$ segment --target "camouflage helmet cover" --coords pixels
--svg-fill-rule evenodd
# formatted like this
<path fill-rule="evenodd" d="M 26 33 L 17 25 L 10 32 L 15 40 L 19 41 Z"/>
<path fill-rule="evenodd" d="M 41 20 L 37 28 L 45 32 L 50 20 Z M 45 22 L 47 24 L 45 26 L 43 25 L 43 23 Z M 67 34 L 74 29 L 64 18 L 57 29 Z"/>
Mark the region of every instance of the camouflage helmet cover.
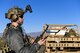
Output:
<path fill-rule="evenodd" d="M 9 9 L 7 14 L 6 12 L 6 18 L 11 19 L 15 19 L 17 17 L 10 17 L 13 15 L 24 15 L 24 10 L 20 9 L 22 8 L 15 7 L 10 9 Z"/>

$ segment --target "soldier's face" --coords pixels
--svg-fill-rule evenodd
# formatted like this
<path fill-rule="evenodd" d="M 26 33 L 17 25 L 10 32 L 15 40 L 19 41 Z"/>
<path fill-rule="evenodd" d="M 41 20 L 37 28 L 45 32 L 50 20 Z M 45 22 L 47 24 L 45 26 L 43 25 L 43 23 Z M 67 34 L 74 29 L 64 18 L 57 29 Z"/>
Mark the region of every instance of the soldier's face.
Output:
<path fill-rule="evenodd" d="M 22 25 L 23 23 L 24 18 L 23 20 L 23 18 L 19 18 L 18 20 L 18 24 Z"/>

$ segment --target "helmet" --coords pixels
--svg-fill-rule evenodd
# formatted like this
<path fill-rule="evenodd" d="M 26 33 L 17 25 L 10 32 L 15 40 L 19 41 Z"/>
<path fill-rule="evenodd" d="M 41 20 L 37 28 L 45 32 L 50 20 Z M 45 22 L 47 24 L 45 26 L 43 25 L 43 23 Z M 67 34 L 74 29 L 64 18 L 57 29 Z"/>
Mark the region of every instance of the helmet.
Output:
<path fill-rule="evenodd" d="M 10 9 L 9 8 L 8 13 L 7 12 L 5 16 L 7 16 L 5 17 L 12 20 L 12 21 L 16 20 L 15 21 L 20 17 L 18 16 L 23 16 L 24 14 L 24 10 L 20 9 L 22 8 L 16 7 L 14 7 Z"/>
<path fill-rule="evenodd" d="M 25 9 L 25 10 L 20 9 L 22 8 L 17 7 L 17 6 L 12 8 L 8 10 L 8 13 L 5 13 L 5 17 L 13 21 L 17 21 L 19 17 L 23 18 L 24 12 L 25 14 L 28 10 L 31 14 L 32 13 L 32 9 L 30 5 L 27 5 Z"/>

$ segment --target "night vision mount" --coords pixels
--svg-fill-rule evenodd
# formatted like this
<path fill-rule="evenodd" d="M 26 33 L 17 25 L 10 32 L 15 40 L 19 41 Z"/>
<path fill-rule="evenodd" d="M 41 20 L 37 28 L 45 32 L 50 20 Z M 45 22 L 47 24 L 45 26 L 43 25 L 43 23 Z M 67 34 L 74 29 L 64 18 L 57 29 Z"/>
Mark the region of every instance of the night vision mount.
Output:
<path fill-rule="evenodd" d="M 30 5 L 27 5 L 24 12 L 30 11 L 28 12 L 32 13 L 32 9 Z"/>

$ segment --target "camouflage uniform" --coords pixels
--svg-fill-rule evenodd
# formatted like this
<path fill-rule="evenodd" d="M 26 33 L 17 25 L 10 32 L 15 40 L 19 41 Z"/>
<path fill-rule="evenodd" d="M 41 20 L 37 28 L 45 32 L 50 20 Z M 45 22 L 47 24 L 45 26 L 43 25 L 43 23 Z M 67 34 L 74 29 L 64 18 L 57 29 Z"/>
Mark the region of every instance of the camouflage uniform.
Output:
<path fill-rule="evenodd" d="M 7 23 L 7 26 L 3 34 L 3 38 L 5 39 L 5 42 L 7 42 L 10 48 L 16 53 L 37 53 L 35 52 L 39 49 L 40 45 L 37 43 L 33 44 L 29 44 L 29 40 L 27 36 L 26 39 L 27 37 L 27 41 L 25 44 L 25 41 L 24 36 L 25 36 L 22 29 L 21 25 L 20 25 L 16 27 L 14 27 L 13 24 L 12 26 L 10 22 L 8 25 Z M 15 7 L 10 9 L 9 9 L 7 14 L 6 12 L 6 18 L 10 19 L 13 23 L 14 22 L 18 20 L 18 17 L 19 19 L 21 15 L 22 16 L 23 16 L 25 12 L 23 12 L 25 11 L 20 8 L 16 7 Z M 10 51 L 10 53 L 11 53 L 11 52 Z M 21 18 L 22 18 L 22 17 L 21 17 Z"/>
<path fill-rule="evenodd" d="M 5 40 L 9 43 L 9 46 L 15 53 L 36 53 L 37 50 L 39 49 L 40 45 L 37 43 L 29 45 L 29 41 L 27 41 L 27 44 L 26 45 L 24 40 L 24 34 L 23 35 L 22 28 L 20 26 L 15 28 L 14 26 L 12 26 L 11 24 L 7 24 L 7 31 L 6 31 L 6 37 Z M 27 40 L 29 40 L 27 39 Z"/>

